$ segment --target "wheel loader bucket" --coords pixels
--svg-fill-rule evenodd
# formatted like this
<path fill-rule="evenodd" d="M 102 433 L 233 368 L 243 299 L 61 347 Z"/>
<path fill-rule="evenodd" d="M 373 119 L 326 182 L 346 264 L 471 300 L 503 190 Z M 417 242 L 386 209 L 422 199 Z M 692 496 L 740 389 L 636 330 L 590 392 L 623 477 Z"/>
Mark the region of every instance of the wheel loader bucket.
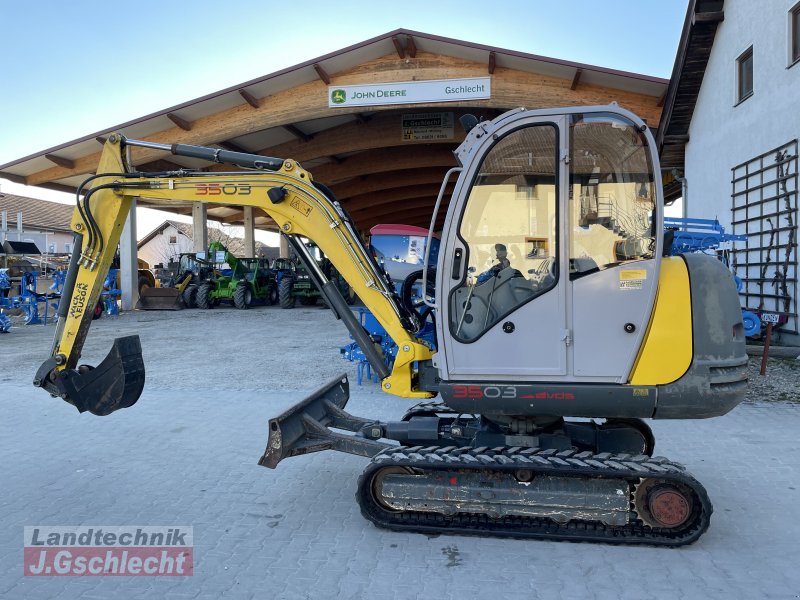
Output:
<path fill-rule="evenodd" d="M 374 421 L 353 416 L 343 410 L 349 399 L 349 385 L 346 375 L 342 374 L 328 383 L 277 417 L 269 420 L 269 435 L 266 450 L 257 464 L 274 469 L 283 458 L 327 450 L 333 450 L 368 457 L 373 456 L 391 445 L 358 435 L 349 435 L 331 431 L 329 427 L 355 432 L 362 432 L 366 428 L 378 424 Z"/>
<path fill-rule="evenodd" d="M 143 389 L 145 378 L 145 370 L 138 335 L 133 335 L 115 339 L 111 350 L 102 362 L 95 367 L 83 366 L 73 369 L 55 370 L 56 361 L 52 357 L 43 363 L 36 375 L 34 382 L 35 386 L 44 388 L 52 394 L 75 406 L 81 413 L 87 411 L 99 416 L 105 416 L 117 410 L 132 406 L 138 399 Z"/>
<path fill-rule="evenodd" d="M 177 288 L 159 287 L 149 287 L 143 290 L 135 307 L 138 310 L 180 310 L 185 308 L 181 293 Z"/>

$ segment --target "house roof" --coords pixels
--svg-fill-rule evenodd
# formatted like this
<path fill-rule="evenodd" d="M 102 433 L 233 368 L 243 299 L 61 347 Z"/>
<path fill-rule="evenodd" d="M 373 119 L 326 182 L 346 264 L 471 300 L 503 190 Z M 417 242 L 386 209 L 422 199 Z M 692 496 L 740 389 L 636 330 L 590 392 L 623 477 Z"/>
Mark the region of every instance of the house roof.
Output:
<path fill-rule="evenodd" d="M 0 193 L 0 211 L 7 211 L 8 229 L 14 229 L 18 212 L 22 212 L 23 217 L 23 228 L 32 229 L 49 230 L 63 232 L 71 232 L 70 226 L 74 207 L 73 205 L 25 197 L 12 194 Z"/>
<path fill-rule="evenodd" d="M 689 140 L 689 129 L 718 26 L 724 19 L 724 0 L 691 0 L 688 6 L 683 28 L 656 138 L 662 168 L 684 171 L 685 147 Z M 664 195 L 666 199 L 674 199 L 681 194 L 681 186 L 677 181 L 668 179 L 665 183 Z"/>

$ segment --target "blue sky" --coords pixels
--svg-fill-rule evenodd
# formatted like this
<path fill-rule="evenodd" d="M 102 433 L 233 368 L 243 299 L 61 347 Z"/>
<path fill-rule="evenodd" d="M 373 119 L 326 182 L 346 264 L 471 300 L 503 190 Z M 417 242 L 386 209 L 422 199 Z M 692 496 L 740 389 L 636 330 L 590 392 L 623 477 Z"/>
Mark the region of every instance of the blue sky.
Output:
<path fill-rule="evenodd" d="M 688 0 L 524 0 L 365 2 L 342 0 L 292 2 L 145 0 L 129 3 L 96 0 L 19 2 L 0 0 L 4 53 L 3 67 L 0 71 L 0 164 L 5 163 L 123 122 L 310 59 L 401 27 L 477 43 L 661 77 L 670 77 Z"/>

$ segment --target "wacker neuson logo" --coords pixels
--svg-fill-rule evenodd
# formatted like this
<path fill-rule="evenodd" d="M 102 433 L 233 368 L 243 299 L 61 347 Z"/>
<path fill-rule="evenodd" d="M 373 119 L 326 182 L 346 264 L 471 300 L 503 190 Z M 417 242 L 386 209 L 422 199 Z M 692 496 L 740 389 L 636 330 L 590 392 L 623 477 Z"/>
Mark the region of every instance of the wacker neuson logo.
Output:
<path fill-rule="evenodd" d="M 32 576 L 184 576 L 193 574 L 193 529 L 189 526 L 25 526 L 24 531 L 24 574 Z"/>

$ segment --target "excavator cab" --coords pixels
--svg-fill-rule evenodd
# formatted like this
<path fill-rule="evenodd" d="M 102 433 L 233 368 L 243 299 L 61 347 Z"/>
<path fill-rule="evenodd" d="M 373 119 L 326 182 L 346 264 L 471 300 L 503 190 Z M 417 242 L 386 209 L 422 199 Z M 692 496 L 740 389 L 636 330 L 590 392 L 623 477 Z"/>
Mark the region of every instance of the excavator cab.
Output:
<path fill-rule="evenodd" d="M 438 338 L 444 341 L 440 359 L 445 379 L 484 379 L 488 374 L 523 381 L 596 381 L 626 383 L 651 318 L 659 276 L 661 216 L 656 207 L 663 204 L 659 187 L 655 185 L 653 150 L 641 125 L 623 115 L 600 112 L 578 112 L 562 115 L 513 114 L 496 124 L 463 157 L 465 165 L 447 215 L 437 287 L 441 300 Z M 623 261 L 616 258 L 615 245 L 621 240 L 638 249 Z M 492 276 L 469 277 L 471 273 L 486 274 L 490 268 Z"/>

